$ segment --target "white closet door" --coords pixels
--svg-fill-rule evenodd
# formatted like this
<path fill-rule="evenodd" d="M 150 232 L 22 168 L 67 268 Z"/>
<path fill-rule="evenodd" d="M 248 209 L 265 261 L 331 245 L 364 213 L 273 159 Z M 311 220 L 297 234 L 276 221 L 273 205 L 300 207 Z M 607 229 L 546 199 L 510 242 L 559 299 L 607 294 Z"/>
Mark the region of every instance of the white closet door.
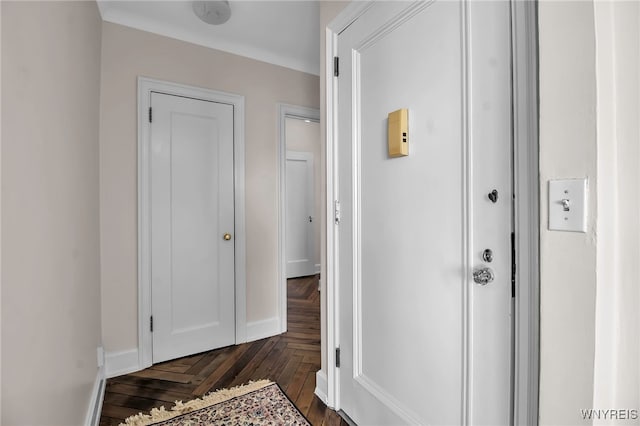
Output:
<path fill-rule="evenodd" d="M 152 92 L 151 100 L 153 119 L 151 126 L 151 240 L 153 339 L 153 363 L 159 362 L 229 345 L 235 344 L 234 213 L 233 166 L 233 107 L 229 105 Z"/>
<path fill-rule="evenodd" d="M 313 173 L 314 175 L 313 154 L 309 152 L 288 151 L 286 155 L 286 223 L 285 227 L 286 245 L 287 278 L 291 278 L 315 274 L 313 220 L 318 219 L 313 217 L 314 190 Z"/>

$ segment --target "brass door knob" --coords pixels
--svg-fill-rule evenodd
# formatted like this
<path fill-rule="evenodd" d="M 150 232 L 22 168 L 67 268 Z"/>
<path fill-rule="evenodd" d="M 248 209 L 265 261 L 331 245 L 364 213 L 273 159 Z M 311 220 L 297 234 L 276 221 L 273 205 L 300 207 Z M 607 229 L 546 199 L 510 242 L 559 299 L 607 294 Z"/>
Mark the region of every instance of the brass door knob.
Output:
<path fill-rule="evenodd" d="M 223 235 L 223 239 L 226 241 L 231 240 L 231 234 L 227 233 L 226 233 Z"/>

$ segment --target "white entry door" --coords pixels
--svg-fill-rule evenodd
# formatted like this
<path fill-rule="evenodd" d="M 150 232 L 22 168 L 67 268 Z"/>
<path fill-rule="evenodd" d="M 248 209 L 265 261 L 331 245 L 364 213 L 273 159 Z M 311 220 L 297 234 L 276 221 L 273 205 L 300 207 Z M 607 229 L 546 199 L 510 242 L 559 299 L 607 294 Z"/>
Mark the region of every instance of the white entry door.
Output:
<path fill-rule="evenodd" d="M 506 2 L 435 1 L 431 2 L 372 2 L 363 14 L 337 36 L 339 75 L 336 82 L 338 90 L 337 190 L 342 216 L 337 228 L 338 322 L 340 353 L 338 406 L 358 424 L 501 425 L 511 424 L 512 317 L 511 244 L 512 215 L 511 150 L 510 4 Z M 387 114 L 402 108 L 409 109 L 408 156 L 389 158 L 387 144 Z M 482 283 L 493 272 L 493 281 L 485 285 L 475 283 L 473 271 L 486 268 L 477 278 Z"/>
<path fill-rule="evenodd" d="M 151 262 L 153 333 L 153 362 L 155 363 L 228 345 L 235 344 L 234 262 L 233 109 L 230 105 L 152 92 L 151 156 Z"/>
<path fill-rule="evenodd" d="M 285 224 L 287 278 L 292 278 L 311 275 L 315 273 L 314 251 L 313 206 L 315 199 L 313 191 L 314 187 L 313 176 L 314 172 L 313 153 L 307 152 L 286 151 L 286 226 Z"/>

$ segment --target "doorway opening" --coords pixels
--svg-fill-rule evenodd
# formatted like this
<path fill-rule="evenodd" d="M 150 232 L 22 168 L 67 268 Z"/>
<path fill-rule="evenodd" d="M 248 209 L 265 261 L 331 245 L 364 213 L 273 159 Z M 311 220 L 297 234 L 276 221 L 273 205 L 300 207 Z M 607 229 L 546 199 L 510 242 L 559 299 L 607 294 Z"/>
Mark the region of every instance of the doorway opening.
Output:
<path fill-rule="evenodd" d="M 228 154 L 224 158 L 231 162 L 224 181 L 230 188 L 233 198 L 227 197 L 222 201 L 229 204 L 230 213 L 225 228 L 214 231 L 226 234 L 218 235 L 220 244 L 233 258 L 233 267 L 226 272 L 233 281 L 233 287 L 230 292 L 230 303 L 236 306 L 228 319 L 230 330 L 229 340 L 235 343 L 246 342 L 246 288 L 245 265 L 244 148 L 244 96 L 174 83 L 139 77 L 138 82 L 138 345 L 138 364 L 136 370 L 150 367 L 154 362 L 154 353 L 152 295 L 152 253 L 155 243 L 162 240 L 157 238 L 153 239 L 152 208 L 159 198 L 152 193 L 152 124 L 160 122 L 160 117 L 152 114 L 152 97 L 165 98 L 172 102 L 177 99 L 190 104 L 221 106 L 231 118 L 226 134 L 232 139 L 231 146 L 227 146 Z M 182 129 L 191 132 L 198 127 L 190 123 Z M 193 171 L 189 169 L 182 177 L 194 178 Z M 168 186 L 173 187 L 178 183 L 169 181 Z M 182 185 L 190 190 L 194 185 Z M 178 191 L 183 195 L 189 191 Z M 203 123 L 203 132 L 207 133 Z M 157 127 L 154 134 L 159 134 Z M 192 155 L 191 151 L 187 150 L 187 154 Z M 202 348 L 195 348 L 196 353 Z M 193 117 L 200 117 L 197 113 Z"/>
<path fill-rule="evenodd" d="M 287 329 L 287 280 L 317 276 L 320 272 L 320 239 L 323 232 L 321 228 L 322 192 L 322 184 L 324 177 L 321 168 L 321 149 L 319 115 L 320 110 L 284 104 L 279 104 L 278 109 L 278 122 L 279 144 L 278 150 L 279 168 L 279 239 L 278 268 L 280 316 L 280 331 L 284 333 Z"/>

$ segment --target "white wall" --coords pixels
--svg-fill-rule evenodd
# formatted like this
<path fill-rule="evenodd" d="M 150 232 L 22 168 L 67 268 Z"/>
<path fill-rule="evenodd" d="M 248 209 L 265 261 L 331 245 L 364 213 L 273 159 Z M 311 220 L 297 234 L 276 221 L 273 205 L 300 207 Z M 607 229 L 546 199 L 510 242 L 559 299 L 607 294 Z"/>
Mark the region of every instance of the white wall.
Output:
<path fill-rule="evenodd" d="M 592 407 L 593 381 L 596 281 L 596 187 L 596 98 L 595 49 L 593 3 L 589 1 L 544 1 L 539 3 L 540 164 L 541 211 L 540 234 L 541 299 L 540 316 L 540 425 L 564 425 L 581 423 L 580 410 Z M 586 177 L 590 180 L 588 233 L 552 232 L 547 230 L 548 216 L 547 192 L 549 179 Z"/>
<path fill-rule="evenodd" d="M 3 2 L 1 6 L 2 18 L 2 330 L 2 425 L 77 425 L 83 423 L 97 372 L 96 348 L 100 343 L 100 312 L 98 140 L 101 22 L 95 2 Z"/>
<path fill-rule="evenodd" d="M 640 6 L 639 2 L 594 1 L 596 46 L 598 150 L 598 224 L 595 375 L 593 409 L 640 409 L 640 316 L 637 309 L 640 304 L 640 218 L 640 89 Z M 640 418 L 633 422 L 627 421 L 623 424 L 640 424 Z"/>
<path fill-rule="evenodd" d="M 638 310 L 640 299 L 640 215 L 640 171 L 640 5 L 636 2 L 605 1 L 541 2 L 539 8 L 540 44 L 540 166 L 543 185 L 542 201 L 541 264 L 542 270 L 540 424 L 589 424 L 592 420 L 583 420 L 581 409 L 610 410 L 636 410 L 640 409 L 640 317 Z M 589 230 L 586 234 L 554 233 L 546 231 L 546 178 L 586 176 L 590 179 Z M 640 424 L 640 418 L 629 420 L 596 420 L 594 424 Z"/>
<path fill-rule="evenodd" d="M 104 22 L 103 26 L 101 104 L 100 175 L 103 337 L 105 348 L 110 353 L 135 349 L 138 343 L 137 336 L 137 165 L 136 79 L 138 75 L 245 95 L 246 123 L 245 135 L 247 268 L 247 320 L 249 325 L 278 316 L 277 283 L 278 216 L 277 104 L 282 103 L 319 108 L 318 77 L 250 59 L 118 25 Z"/>
<path fill-rule="evenodd" d="M 321 158 L 322 152 L 320 140 L 320 124 L 316 122 L 310 122 L 308 123 L 303 120 L 291 118 L 285 118 L 285 145 L 287 151 L 309 152 L 313 154 L 314 180 L 314 198 L 313 215 L 314 219 L 313 226 L 314 240 L 313 263 L 319 265 L 320 263 L 321 239 L 321 216 L 324 206 L 322 203 L 322 194 L 325 190 L 324 178 L 325 174 L 322 169 Z"/>

